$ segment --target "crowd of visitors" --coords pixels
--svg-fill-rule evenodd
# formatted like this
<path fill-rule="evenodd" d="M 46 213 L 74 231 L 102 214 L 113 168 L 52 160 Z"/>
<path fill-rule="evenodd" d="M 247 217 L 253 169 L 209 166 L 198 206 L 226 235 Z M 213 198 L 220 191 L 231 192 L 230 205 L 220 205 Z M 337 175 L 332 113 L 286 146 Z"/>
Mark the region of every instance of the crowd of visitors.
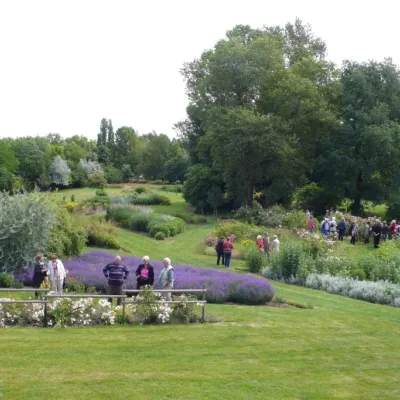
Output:
<path fill-rule="evenodd" d="M 325 217 L 322 221 L 320 227 L 321 234 L 327 239 L 337 237 L 339 241 L 343 241 L 347 231 L 350 238 L 350 244 L 355 245 L 359 240 L 360 228 L 355 217 L 351 222 L 348 228 L 344 218 L 343 218 L 337 223 L 333 210 L 327 210 Z M 375 249 L 379 247 L 380 242 L 392 239 L 395 234 L 400 234 L 400 225 L 394 219 L 389 225 L 386 221 L 382 222 L 377 218 L 368 218 L 365 226 L 364 237 L 364 244 L 369 244 L 372 238 Z M 307 209 L 306 214 L 307 219 L 306 228 L 311 235 L 315 230 L 315 225 L 312 214 Z"/>

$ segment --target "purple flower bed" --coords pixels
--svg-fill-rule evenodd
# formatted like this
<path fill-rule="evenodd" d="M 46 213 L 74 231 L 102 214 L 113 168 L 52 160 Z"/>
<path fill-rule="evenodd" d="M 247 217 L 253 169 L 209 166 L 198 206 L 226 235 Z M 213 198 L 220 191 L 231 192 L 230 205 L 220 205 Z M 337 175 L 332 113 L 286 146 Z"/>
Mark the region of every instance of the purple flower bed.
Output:
<path fill-rule="evenodd" d="M 235 302 L 241 304 L 264 304 L 272 299 L 275 290 L 267 280 L 248 275 L 241 275 L 228 271 L 223 271 L 207 268 L 202 268 L 185 265 L 174 265 L 175 275 L 175 289 L 207 289 L 207 301 L 213 303 Z M 69 278 L 74 278 L 88 286 L 94 286 L 99 290 L 105 290 L 107 283 L 102 272 L 104 266 L 113 261 L 115 256 L 110 253 L 99 251 L 90 251 L 79 257 L 64 261 L 65 266 L 69 271 Z M 134 256 L 122 256 L 122 263 L 127 266 L 130 273 L 126 283 L 128 289 L 136 289 L 136 279 L 135 272 L 142 259 Z M 16 276 L 16 280 L 29 284 L 32 280 L 32 269 Z M 151 261 L 156 276 L 155 283 L 163 264 L 157 261 Z"/>

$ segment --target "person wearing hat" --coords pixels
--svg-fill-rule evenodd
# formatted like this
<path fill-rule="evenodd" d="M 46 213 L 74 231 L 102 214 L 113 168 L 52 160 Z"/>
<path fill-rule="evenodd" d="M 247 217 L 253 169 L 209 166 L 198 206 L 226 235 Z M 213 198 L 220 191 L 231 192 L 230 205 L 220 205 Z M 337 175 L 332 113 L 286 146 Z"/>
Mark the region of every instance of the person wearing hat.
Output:
<path fill-rule="evenodd" d="M 154 270 L 152 266 L 150 264 L 150 260 L 149 256 L 144 256 L 142 260 L 144 262 L 143 263 L 139 265 L 136 271 L 137 281 L 137 289 L 139 290 L 143 287 L 147 285 L 148 286 L 153 286 L 154 282 Z"/>

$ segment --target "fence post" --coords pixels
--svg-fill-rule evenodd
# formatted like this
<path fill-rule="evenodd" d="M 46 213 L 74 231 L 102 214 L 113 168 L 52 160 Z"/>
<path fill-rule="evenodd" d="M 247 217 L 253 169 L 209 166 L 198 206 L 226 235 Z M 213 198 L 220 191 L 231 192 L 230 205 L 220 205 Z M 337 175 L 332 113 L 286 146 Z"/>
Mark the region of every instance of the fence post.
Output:
<path fill-rule="evenodd" d="M 122 316 L 124 320 L 125 318 L 125 298 L 123 298 L 122 301 Z"/>
<path fill-rule="evenodd" d="M 205 320 L 205 308 L 206 304 L 204 301 L 202 305 L 203 306 L 202 309 L 202 321 L 204 324 Z"/>
<path fill-rule="evenodd" d="M 48 301 L 46 295 L 45 298 L 44 298 L 46 302 L 45 301 L 44 308 L 44 327 L 47 327 L 47 303 Z"/>

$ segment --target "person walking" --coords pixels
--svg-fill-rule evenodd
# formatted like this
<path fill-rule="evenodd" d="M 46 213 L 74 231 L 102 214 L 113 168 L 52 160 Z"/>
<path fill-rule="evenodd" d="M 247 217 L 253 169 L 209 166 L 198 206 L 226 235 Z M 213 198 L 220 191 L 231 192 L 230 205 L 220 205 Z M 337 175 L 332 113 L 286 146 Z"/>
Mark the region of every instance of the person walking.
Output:
<path fill-rule="evenodd" d="M 34 269 L 33 280 L 33 287 L 36 288 L 40 288 L 42 284 L 47 278 L 48 270 L 45 264 L 43 255 L 39 255 L 36 257 L 36 261 Z M 36 298 L 40 297 L 39 296 L 39 294 L 36 290 L 35 295 Z"/>
<path fill-rule="evenodd" d="M 374 248 L 379 248 L 379 246 L 381 238 L 382 230 L 382 226 L 379 219 L 376 219 L 374 226 L 372 228 L 374 243 Z"/>
<path fill-rule="evenodd" d="M 392 220 L 390 225 L 389 234 L 389 239 L 391 240 L 397 229 L 397 225 L 396 220 Z"/>
<path fill-rule="evenodd" d="M 339 241 L 343 241 L 345 232 L 346 230 L 346 224 L 344 218 L 342 218 L 340 222 L 338 224 L 338 237 Z"/>
<path fill-rule="evenodd" d="M 330 234 L 333 237 L 335 237 L 337 228 L 337 224 L 336 219 L 335 217 L 332 217 L 330 223 L 330 228 L 329 226 Z"/>
<path fill-rule="evenodd" d="M 48 270 L 51 287 L 52 291 L 56 292 L 61 295 L 63 294 L 63 287 L 64 281 L 66 277 L 66 271 L 62 261 L 58 259 L 56 254 L 54 252 L 51 256 L 51 259 L 48 264 Z"/>
<path fill-rule="evenodd" d="M 114 262 L 107 264 L 103 269 L 103 273 L 106 279 L 108 279 L 108 286 L 109 284 L 108 293 L 110 295 L 122 295 L 122 286 L 124 282 L 127 278 L 129 274 L 128 270 L 121 262 L 121 257 L 116 255 Z M 121 298 L 117 298 L 117 305 L 121 305 Z M 113 302 L 111 297 L 107 300 L 111 303 Z"/>
<path fill-rule="evenodd" d="M 308 220 L 307 223 L 307 228 L 309 233 L 312 234 L 313 234 L 313 232 L 315 228 L 315 227 L 312 216 L 310 215 Z"/>
<path fill-rule="evenodd" d="M 369 244 L 370 240 L 371 228 L 370 222 L 368 221 L 365 228 L 365 237 L 364 244 Z"/>
<path fill-rule="evenodd" d="M 224 264 L 226 268 L 230 267 L 230 262 L 232 254 L 232 252 L 234 248 L 230 238 L 229 236 L 224 243 L 223 247 L 224 251 L 225 260 L 225 264 Z"/>
<path fill-rule="evenodd" d="M 152 266 L 150 264 L 150 260 L 149 256 L 144 256 L 142 260 L 143 262 L 138 267 L 136 271 L 137 281 L 137 290 L 139 290 L 144 286 L 153 286 L 154 282 L 154 270 Z"/>
<path fill-rule="evenodd" d="M 266 232 L 264 235 L 263 239 L 264 251 L 267 255 L 269 258 L 270 248 L 270 241 L 269 234 Z"/>
<path fill-rule="evenodd" d="M 174 270 L 173 266 L 171 265 L 171 261 L 169 258 L 165 258 L 163 262 L 163 269 L 162 269 L 158 278 L 158 288 L 162 290 L 164 290 L 173 289 L 175 277 Z M 171 301 L 171 292 L 169 291 L 163 293 L 163 296 L 167 301 Z"/>
<path fill-rule="evenodd" d="M 280 242 L 277 235 L 274 235 L 273 238 L 273 240 L 271 244 L 271 248 L 272 252 L 276 252 L 279 253 L 280 249 Z"/>
<path fill-rule="evenodd" d="M 382 241 L 386 241 L 388 238 L 389 231 L 389 227 L 386 221 L 383 223 L 381 239 Z"/>
<path fill-rule="evenodd" d="M 351 238 L 350 243 L 354 245 L 355 245 L 358 235 L 358 228 L 359 230 L 358 224 L 354 221 L 353 221 L 350 227 L 349 231 Z"/>
<path fill-rule="evenodd" d="M 220 265 L 220 260 L 222 261 L 222 265 L 226 264 L 225 263 L 224 258 L 224 238 L 225 237 L 221 236 L 218 241 L 215 248 L 217 255 L 217 265 Z"/>

